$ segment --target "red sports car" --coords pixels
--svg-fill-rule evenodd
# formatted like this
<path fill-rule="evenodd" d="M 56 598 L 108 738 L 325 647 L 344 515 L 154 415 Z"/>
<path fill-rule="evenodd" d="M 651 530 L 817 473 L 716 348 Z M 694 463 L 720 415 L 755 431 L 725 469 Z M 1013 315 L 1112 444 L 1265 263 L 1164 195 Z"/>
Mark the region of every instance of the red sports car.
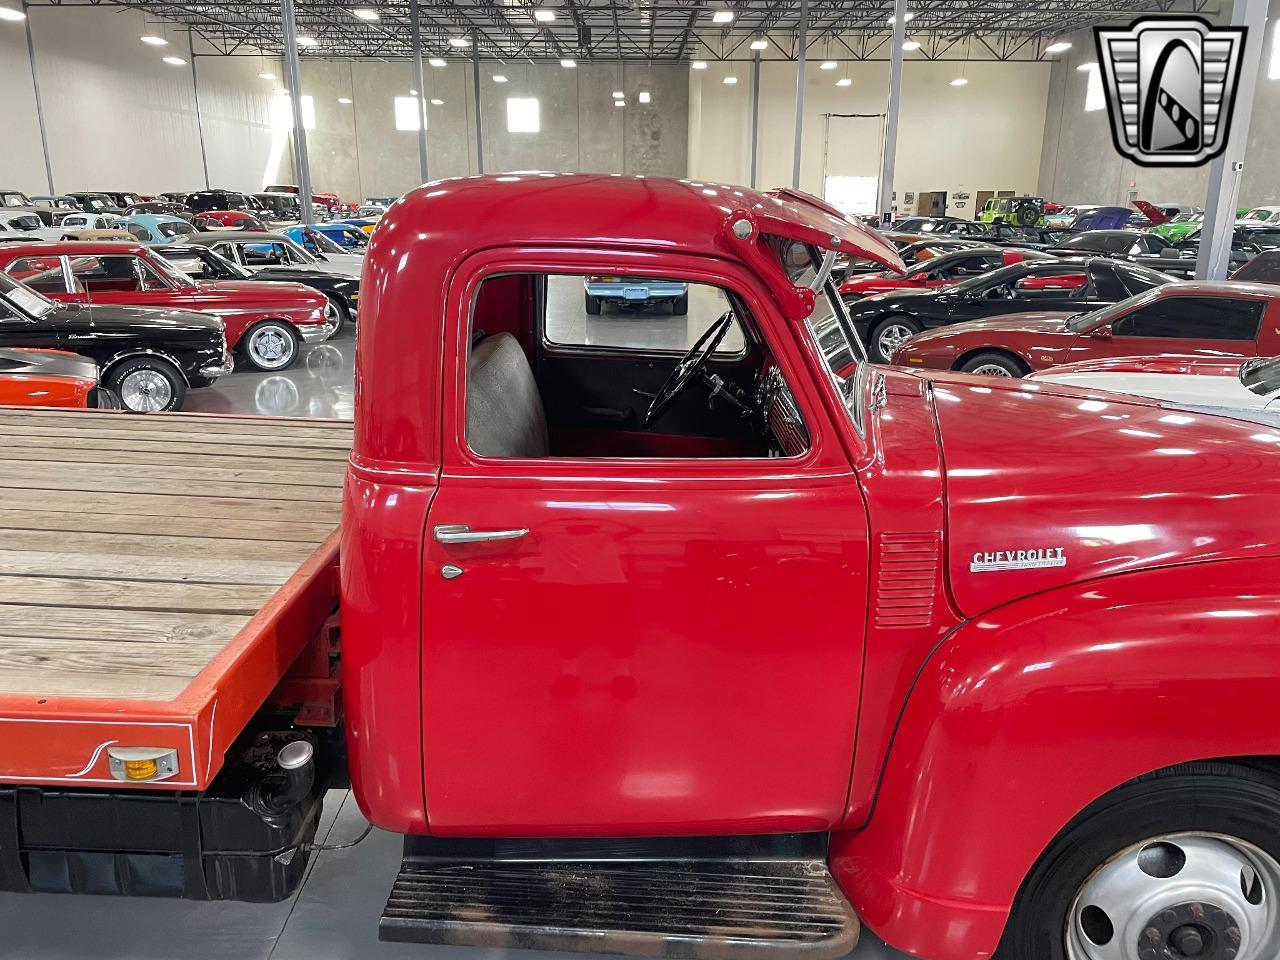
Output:
<path fill-rule="evenodd" d="M 235 210 L 213 210 L 196 214 L 192 221 L 197 230 L 236 230 L 258 232 L 267 232 L 267 227 L 259 217 L 250 212 Z"/>
<path fill-rule="evenodd" d="M 1027 312 L 956 324 L 911 337 L 894 352 L 892 362 L 899 365 L 1014 377 L 1061 364 L 1106 357 L 1156 356 L 1166 354 L 1241 358 L 1280 354 L 1280 294 L 1273 285 L 1235 282 L 1190 282 L 1167 284 L 1093 312 L 1078 314 Z"/>
<path fill-rule="evenodd" d="M 54 242 L 0 246 L 0 269 L 56 301 L 197 310 L 220 317 L 224 323 L 228 348 L 236 351 L 252 366 L 261 370 L 280 370 L 292 365 L 298 354 L 301 341 L 320 342 L 331 336 L 339 324 L 334 309 L 324 295 L 301 284 L 248 281 L 196 281 L 144 246 L 117 242 Z"/>
<path fill-rule="evenodd" d="M 963 248 L 923 259 L 904 274 L 885 272 L 859 275 L 843 283 L 838 289 L 845 299 L 903 289 L 920 289 L 944 286 L 1000 268 L 1033 259 L 1053 259 L 1051 255 L 1028 249 L 1006 248 Z"/>

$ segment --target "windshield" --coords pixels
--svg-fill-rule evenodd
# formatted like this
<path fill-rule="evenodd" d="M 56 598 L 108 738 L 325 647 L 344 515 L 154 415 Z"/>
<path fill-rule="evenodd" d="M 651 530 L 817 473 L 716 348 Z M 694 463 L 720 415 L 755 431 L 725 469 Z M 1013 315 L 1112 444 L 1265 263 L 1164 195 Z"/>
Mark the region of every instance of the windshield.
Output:
<path fill-rule="evenodd" d="M 31 215 L 11 216 L 8 220 L 9 226 L 16 230 L 31 231 L 40 229 L 44 224 L 36 214 Z"/>
<path fill-rule="evenodd" d="M 1098 310 L 1074 315 L 1067 318 L 1065 326 L 1067 330 L 1078 332 L 1112 322 L 1135 307 L 1155 299 L 1158 295 L 1157 290 L 1148 290 Z"/>
<path fill-rule="evenodd" d="M 1280 391 L 1280 356 L 1269 358 L 1255 358 L 1245 361 L 1241 366 L 1239 372 L 1240 383 L 1254 394 L 1265 397 Z"/>
<path fill-rule="evenodd" d="M 190 287 L 195 285 L 194 278 L 185 272 L 172 262 L 161 255 L 152 253 L 152 259 L 155 265 L 171 280 L 183 287 Z"/>
<path fill-rule="evenodd" d="M 192 224 L 185 221 L 169 221 L 165 222 L 160 222 L 157 227 L 158 231 L 165 237 L 171 237 L 190 236 L 195 232 Z"/>
<path fill-rule="evenodd" d="M 306 231 L 307 239 L 313 242 L 318 250 L 324 254 L 341 254 L 345 253 L 344 248 L 322 232 L 317 230 Z"/>
<path fill-rule="evenodd" d="M 961 293 L 969 292 L 985 288 L 989 285 L 993 286 L 1010 283 L 1027 273 L 1026 266 L 1022 263 L 998 269 L 971 277 L 945 288 L 952 292 Z"/>
<path fill-rule="evenodd" d="M 37 319 L 44 318 L 58 309 L 56 304 L 39 293 L 4 274 L 0 272 L 0 296 L 10 306 L 20 312 Z"/>

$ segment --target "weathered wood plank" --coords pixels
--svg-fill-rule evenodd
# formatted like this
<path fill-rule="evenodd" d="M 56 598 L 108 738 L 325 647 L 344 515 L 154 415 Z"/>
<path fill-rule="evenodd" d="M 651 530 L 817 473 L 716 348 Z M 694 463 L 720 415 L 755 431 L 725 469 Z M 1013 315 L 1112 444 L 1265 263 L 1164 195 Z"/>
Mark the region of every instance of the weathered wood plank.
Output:
<path fill-rule="evenodd" d="M 0 650 L 8 637 L 37 636 L 78 641 L 125 641 L 147 643 L 159 648 L 197 646 L 219 649 L 244 625 L 244 618 L 236 615 L 182 611 L 133 611 L 74 607 L 54 608 L 21 604 L 0 604 Z M 166 649 L 154 649 L 153 657 L 164 659 L 174 654 Z"/>
<path fill-rule="evenodd" d="M 277 590 L 274 584 L 244 585 L 240 584 L 143 581 L 111 579 L 0 575 L 0 603 L 63 607 L 85 607 L 126 610 L 179 610 L 227 614 L 248 617 L 256 613 Z"/>
<path fill-rule="evenodd" d="M 111 412 L 75 411 L 46 408 L 0 407 L 0 426 L 11 424 L 38 425 L 42 429 L 47 426 L 72 424 L 78 426 L 102 424 L 104 429 L 117 428 L 126 420 L 130 431 L 145 433 L 163 433 L 175 431 L 199 431 L 203 436 L 225 433 L 251 433 L 275 437 L 285 434 L 301 438 L 344 436 L 350 439 L 354 425 L 349 421 L 335 421 L 188 413 L 141 416 Z"/>
<path fill-rule="evenodd" d="M 130 478 L 109 477 L 88 467 L 74 471 L 59 471 L 52 473 L 25 470 L 0 462 L 0 503 L 5 499 L 4 491 L 10 489 L 28 489 L 37 485 L 48 491 L 69 491 L 119 493 L 147 496 L 144 491 L 149 488 L 167 495 L 169 499 L 232 498 L 270 502 L 289 501 L 332 502 L 341 501 L 342 491 L 331 487 L 277 484 L 265 485 L 243 482 L 209 480 L 173 481 L 152 484 L 144 474 Z"/>
<path fill-rule="evenodd" d="M 315 468 L 283 468 L 267 457 L 243 461 L 243 465 L 234 468 L 218 467 L 203 464 L 182 466 L 170 465 L 139 464 L 132 461 L 87 463 L 10 457 L 0 459 L 0 477 L 42 482 L 48 477 L 124 479 L 131 481 L 135 490 L 139 479 L 144 479 L 154 488 L 175 486 L 171 481 L 183 481 L 199 487 L 210 481 L 253 484 L 321 487 L 331 491 L 336 482 L 341 483 L 343 472 L 331 466 Z"/>
<path fill-rule="evenodd" d="M 315 501 L 307 503 L 304 507 L 298 503 L 260 498 L 233 498 L 217 496 L 200 496 L 188 497 L 157 494 L 101 492 L 70 490 L 36 490 L 17 487 L 0 488 L 0 504 L 11 509 L 36 509 L 91 512 L 97 510 L 115 514 L 166 518 L 178 516 L 248 520 L 293 520 L 304 516 L 313 521 L 331 518 L 336 526 L 340 513 L 340 503 Z"/>
<path fill-rule="evenodd" d="M 322 542 L 334 529 L 334 521 L 308 522 L 300 520 L 248 520 L 175 516 L 167 518 L 160 530 L 154 517 L 125 514 L 47 510 L 17 510 L 0 507 L 0 545 L 5 530 L 32 530 L 138 534 L 162 533 L 170 536 L 195 538 L 206 537 L 251 540 L 288 541 L 315 544 Z"/>
<path fill-rule="evenodd" d="M 131 558 L 167 558 L 175 570 L 185 570 L 189 564 L 211 559 L 216 560 L 284 561 L 299 565 L 314 549 L 314 545 L 303 542 L 248 540 L 211 537 L 203 538 L 175 537 L 163 535 L 164 525 L 156 525 L 156 534 L 131 534 L 7 529 L 0 532 L 0 542 L 7 550 L 49 552 L 111 553 Z"/>
<path fill-rule="evenodd" d="M 148 433 L 126 428 L 103 429 L 93 425 L 61 424 L 24 426 L 12 423 L 0 423 L 0 445 L 10 436 L 29 436 L 32 429 L 37 429 L 42 436 L 66 440 L 102 438 L 125 440 L 134 440 L 143 437 L 180 441 L 206 443 L 216 447 L 229 444 L 270 447 L 288 438 L 293 444 L 338 450 L 350 449 L 351 439 L 343 435 L 305 437 L 283 432 L 274 437 L 263 433 L 228 433 L 212 434 L 200 432 L 200 425 L 194 425 L 188 430 L 159 431 Z"/>
<path fill-rule="evenodd" d="M 77 440 L 72 444 L 57 442 L 43 435 L 22 434 L 5 436 L 0 450 L 28 457 L 26 450 L 45 451 L 53 449 L 67 453 L 89 453 L 88 459 L 98 462 L 120 461 L 129 462 L 135 457 L 167 456 L 180 455 L 181 462 L 204 461 L 222 463 L 227 458 L 269 458 L 287 464 L 294 462 L 346 464 L 349 450 L 297 446 L 287 441 L 274 445 L 266 444 L 243 446 L 222 444 L 215 448 L 199 442 L 175 442 L 159 438 L 141 437 L 131 440 L 103 438 L 86 438 Z"/>
<path fill-rule="evenodd" d="M 134 641 L 96 641 L 35 635 L 0 638 L 0 694 L 18 694 L 42 697 L 59 696 L 83 696 L 86 689 L 92 689 L 94 696 L 128 699 L 169 700 L 179 695 L 196 672 L 216 654 L 218 647 L 177 645 L 158 658 L 154 644 Z"/>
<path fill-rule="evenodd" d="M 241 560 L 189 560 L 179 569 L 169 558 L 151 559 L 111 553 L 99 554 L 70 554 L 63 552 L 19 551 L 0 549 L 0 574 L 24 574 L 54 577 L 92 577 L 150 581 L 219 583 L 249 585 L 266 584 L 278 587 L 296 570 L 298 564 L 276 561 L 265 561 L 248 564 Z"/>

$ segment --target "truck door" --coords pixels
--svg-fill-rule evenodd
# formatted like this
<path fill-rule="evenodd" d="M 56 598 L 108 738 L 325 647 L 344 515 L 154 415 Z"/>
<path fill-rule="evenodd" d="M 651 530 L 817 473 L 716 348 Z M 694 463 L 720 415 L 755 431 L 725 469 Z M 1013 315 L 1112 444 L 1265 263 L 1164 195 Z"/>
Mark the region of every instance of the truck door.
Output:
<path fill-rule="evenodd" d="M 867 597 L 868 530 L 860 491 L 787 325 L 772 315 L 764 289 L 746 274 L 720 282 L 749 315 L 736 318 L 760 359 L 762 376 L 785 385 L 808 435 L 790 456 L 653 455 L 679 446 L 657 425 L 642 436 L 644 456 L 564 456 L 554 448 L 556 424 L 545 425 L 527 357 L 547 333 L 535 307 L 535 330 L 481 335 L 463 320 L 446 325 L 443 469 L 424 533 L 422 631 L 423 750 L 428 822 L 440 835 L 653 835 L 829 829 L 842 816 L 851 768 Z M 681 350 L 590 348 L 590 326 L 581 343 L 560 346 L 592 361 L 676 365 Z M 704 329 L 695 296 L 687 319 L 665 311 L 651 326 L 688 325 L 688 343 Z M 449 298 L 450 317 L 471 317 L 475 286 Z M 484 456 L 473 451 L 471 438 L 482 429 L 490 439 Z M 604 272 L 584 254 L 577 274 Z M 596 321 L 584 315 L 582 323 L 639 323 L 615 316 Z M 581 276 L 571 301 L 582 311 Z M 706 404 L 705 394 L 682 401 Z"/>

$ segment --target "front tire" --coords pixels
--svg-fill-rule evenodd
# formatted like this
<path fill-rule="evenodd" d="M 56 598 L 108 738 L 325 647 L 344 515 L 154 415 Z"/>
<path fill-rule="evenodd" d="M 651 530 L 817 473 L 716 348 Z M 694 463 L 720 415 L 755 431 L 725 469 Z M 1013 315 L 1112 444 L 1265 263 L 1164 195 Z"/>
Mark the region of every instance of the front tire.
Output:
<path fill-rule="evenodd" d="M 588 315 L 595 316 L 599 316 L 602 311 L 602 302 L 601 298 L 587 294 L 585 297 L 585 310 Z"/>
<path fill-rule="evenodd" d="M 186 383 L 178 368 L 162 357 L 140 356 L 124 360 L 110 370 L 107 383 L 108 389 L 118 397 L 123 409 L 137 413 L 171 412 L 181 409 L 186 393 Z"/>
<path fill-rule="evenodd" d="M 672 311 L 674 316 L 687 316 L 689 307 L 689 296 L 687 293 L 679 297 L 673 299 L 672 304 Z"/>
<path fill-rule="evenodd" d="M 872 328 L 870 336 L 871 360 L 881 363 L 890 363 L 893 353 L 902 343 L 922 330 L 923 326 L 909 318 L 901 316 L 890 316 L 880 321 Z"/>
<path fill-rule="evenodd" d="M 283 321 L 267 320 L 254 325 L 244 335 L 241 346 L 242 353 L 249 365 L 260 371 L 272 372 L 286 369 L 294 363 L 299 351 L 300 337 L 291 325 Z"/>
<path fill-rule="evenodd" d="M 1271 960 L 1280 955 L 1280 837 L 1274 824 L 1280 805 L 1280 779 L 1271 771 L 1234 763 L 1196 762 L 1141 778 L 1117 789 L 1089 807 L 1063 831 L 1033 869 L 1017 898 L 995 960 L 1141 960 L 1191 957 Z"/>
<path fill-rule="evenodd" d="M 335 339 L 350 320 L 350 311 L 341 298 L 334 294 L 327 294 L 328 304 L 325 311 L 325 318 L 327 322 L 336 320 L 336 324 L 329 339 Z"/>
<path fill-rule="evenodd" d="M 974 356 L 960 366 L 962 372 L 985 376 L 1020 378 L 1025 376 L 1031 371 L 1019 358 L 1002 352 L 988 351 Z"/>

